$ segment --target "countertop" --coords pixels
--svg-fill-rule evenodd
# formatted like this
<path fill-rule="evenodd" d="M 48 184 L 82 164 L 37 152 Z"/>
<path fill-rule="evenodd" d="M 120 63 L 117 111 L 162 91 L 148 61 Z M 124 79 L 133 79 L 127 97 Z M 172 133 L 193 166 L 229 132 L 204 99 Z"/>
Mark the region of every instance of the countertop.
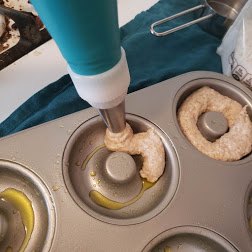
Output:
<path fill-rule="evenodd" d="M 7 118 L 11 113 L 30 97 L 38 91 L 67 73 L 66 68 L 66 63 L 59 51 L 54 41 L 50 40 L 17 61 L 0 71 L 0 122 Z M 159 1 L 157 0 L 137 0 L 133 2 L 125 0 L 118 0 L 118 4 L 119 26 L 121 27 L 136 16 L 139 12 L 146 10 Z"/>

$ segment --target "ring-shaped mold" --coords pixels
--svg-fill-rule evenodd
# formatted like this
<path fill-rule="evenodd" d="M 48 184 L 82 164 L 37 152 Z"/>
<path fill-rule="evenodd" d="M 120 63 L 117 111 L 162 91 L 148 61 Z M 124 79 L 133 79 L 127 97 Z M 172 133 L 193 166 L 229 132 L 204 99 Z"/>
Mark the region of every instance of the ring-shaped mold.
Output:
<path fill-rule="evenodd" d="M 143 193 L 143 180 L 140 178 L 139 171 L 142 165 L 142 161 L 140 156 L 132 156 L 134 160 L 137 172 L 133 172 L 133 166 L 129 170 L 129 177 L 126 172 L 122 176 L 115 172 L 115 167 L 106 168 L 106 163 L 112 164 L 117 162 L 106 162 L 114 154 L 103 146 L 106 127 L 99 116 L 90 119 L 77 128 L 68 141 L 65 148 L 63 158 L 63 173 L 65 182 L 71 196 L 78 205 L 91 216 L 105 222 L 118 225 L 127 225 L 139 223 L 149 220 L 161 212 L 169 203 L 172 199 L 178 186 L 179 176 L 179 165 L 176 153 L 172 144 L 164 132 L 151 122 L 141 117 L 127 113 L 126 119 L 133 129 L 134 133 L 143 132 L 153 127 L 163 142 L 166 154 L 166 165 L 164 173 L 154 185 Z M 108 207 L 101 206 L 93 200 L 98 193 L 113 201 L 110 206 L 108 202 Z M 116 206 L 113 202 L 122 203 L 126 206 L 115 210 Z M 132 162 L 126 156 L 126 160 L 131 165 Z M 123 203 L 130 201 L 134 203 L 128 205 Z M 123 162 L 122 156 L 118 159 Z M 124 163 L 121 167 L 126 167 Z M 111 176 L 111 170 L 114 175 Z"/>
<path fill-rule="evenodd" d="M 143 252 L 174 252 L 172 251 L 200 252 L 214 251 L 223 252 L 237 252 L 237 249 L 227 240 L 216 233 L 207 229 L 195 226 L 179 226 L 181 227 L 176 227 L 163 232 L 150 241 L 147 245 L 143 250 Z"/>
<path fill-rule="evenodd" d="M 180 134 L 182 139 L 184 139 L 186 145 L 193 151 L 199 152 L 206 157 L 216 162 L 223 163 L 228 163 L 228 165 L 238 165 L 246 163 L 252 161 L 252 157 L 251 153 L 250 153 L 241 159 L 237 161 L 226 161 L 216 160 L 209 157 L 198 150 L 194 147 L 183 133 L 179 125 L 177 118 L 177 113 L 180 106 L 186 98 L 190 95 L 195 91 L 205 86 L 207 86 L 215 90 L 221 94 L 230 98 L 238 102 L 243 106 L 248 105 L 247 110 L 251 120 L 252 118 L 252 94 L 248 89 L 246 93 L 242 88 L 239 87 L 240 84 L 235 85 L 231 83 L 221 80 L 213 78 L 199 78 L 186 83 L 179 89 L 174 98 L 172 111 L 175 124 L 177 129 Z"/>
<path fill-rule="evenodd" d="M 55 210 L 51 195 L 45 184 L 37 175 L 27 168 L 20 164 L 6 160 L 0 160 L 0 207 L 1 221 L 7 222 L 5 226 L 7 230 L 3 230 L 3 237 L 1 237 L 0 247 L 0 251 L 19 251 L 21 247 L 26 249 L 24 251 L 49 251 L 53 240 L 56 222 L 55 215 Z M 26 239 L 27 243 L 23 246 Z"/>

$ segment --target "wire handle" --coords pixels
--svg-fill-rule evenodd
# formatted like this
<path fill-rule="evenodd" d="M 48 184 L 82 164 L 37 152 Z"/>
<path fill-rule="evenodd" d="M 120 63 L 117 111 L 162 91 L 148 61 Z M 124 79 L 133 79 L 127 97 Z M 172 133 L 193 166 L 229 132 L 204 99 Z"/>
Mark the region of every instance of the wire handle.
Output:
<path fill-rule="evenodd" d="M 194 24 L 198 23 L 212 17 L 215 13 L 214 12 L 207 15 L 194 20 L 189 22 L 173 28 L 162 32 L 159 32 L 155 31 L 154 27 L 156 27 L 161 24 L 168 22 L 179 17 L 195 11 L 206 7 L 206 5 L 202 4 L 186 10 L 160 20 L 153 23 L 150 28 L 151 33 L 156 36 L 164 36 L 172 33 L 190 26 Z"/>

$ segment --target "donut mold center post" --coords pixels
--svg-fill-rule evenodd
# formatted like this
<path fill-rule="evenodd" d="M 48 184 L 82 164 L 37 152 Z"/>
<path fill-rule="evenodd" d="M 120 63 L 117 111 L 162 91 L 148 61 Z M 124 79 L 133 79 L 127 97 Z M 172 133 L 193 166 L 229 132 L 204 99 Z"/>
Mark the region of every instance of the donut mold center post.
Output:
<path fill-rule="evenodd" d="M 227 120 L 222 113 L 213 111 L 209 111 L 209 112 L 204 113 L 200 116 L 198 120 L 197 125 L 200 131 L 205 138 L 210 141 L 213 142 L 224 134 L 228 131 L 228 124 Z"/>

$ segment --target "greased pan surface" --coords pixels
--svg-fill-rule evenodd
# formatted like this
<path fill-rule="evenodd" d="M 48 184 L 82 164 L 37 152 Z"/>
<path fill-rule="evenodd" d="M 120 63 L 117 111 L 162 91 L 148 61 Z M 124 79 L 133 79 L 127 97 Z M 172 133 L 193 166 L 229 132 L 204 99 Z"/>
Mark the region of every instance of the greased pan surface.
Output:
<path fill-rule="evenodd" d="M 0 144 L 1 169 L 10 178 L 13 174 L 13 179 L 20 174 L 32 174 L 28 180 L 29 187 L 23 187 L 22 192 L 28 196 L 33 204 L 31 191 L 35 188 L 41 201 L 45 214 L 47 232 L 43 231 L 43 238 L 48 237 L 46 242 L 42 241 L 38 242 L 39 250 L 44 242 L 44 251 L 175 251 L 250 251 L 252 247 L 252 232 L 249 228 L 249 219 L 252 214 L 250 199 L 252 192 L 252 155 L 250 154 L 241 160 L 233 162 L 216 161 L 206 156 L 193 147 L 180 130 L 176 117 L 176 112 L 180 104 L 188 95 L 201 86 L 207 85 L 243 104 L 248 104 L 251 116 L 252 96 L 250 91 L 239 83 L 220 74 L 209 72 L 190 72 L 128 95 L 126 99 L 127 120 L 133 124 L 136 131 L 140 131 L 150 127 L 156 128 L 165 145 L 166 153 L 166 172 L 163 179 L 145 192 L 141 198 L 132 205 L 121 210 L 106 210 L 89 201 L 88 194 L 89 188 L 96 184 L 95 189 L 99 189 L 99 180 L 102 175 L 98 173 L 94 178 L 87 178 L 93 170 L 79 172 L 81 164 L 96 145 L 101 144 L 104 136 L 102 122 L 93 108 L 81 111 L 1 139 Z M 112 193 L 118 190 L 113 199 L 128 199 L 127 191 L 121 187 L 109 188 L 104 189 Z M 27 247 L 27 251 L 37 250 L 33 233 Z M 1 191 L 9 187 L 15 187 L 15 183 L 9 185 L 0 180 Z M 102 153 L 93 159 L 99 163 L 106 153 Z M 38 208 L 34 208 L 34 216 L 40 216 Z M 85 151 L 82 156 L 81 147 L 84 143 Z M 20 172 L 14 175 L 15 171 L 18 165 Z M 138 190 L 135 181 L 131 181 L 134 185 L 134 189 Z M 34 226 L 35 235 L 39 227 Z M 128 193 L 135 194 L 131 189 Z M 159 182 L 164 184 L 159 187 Z"/>

